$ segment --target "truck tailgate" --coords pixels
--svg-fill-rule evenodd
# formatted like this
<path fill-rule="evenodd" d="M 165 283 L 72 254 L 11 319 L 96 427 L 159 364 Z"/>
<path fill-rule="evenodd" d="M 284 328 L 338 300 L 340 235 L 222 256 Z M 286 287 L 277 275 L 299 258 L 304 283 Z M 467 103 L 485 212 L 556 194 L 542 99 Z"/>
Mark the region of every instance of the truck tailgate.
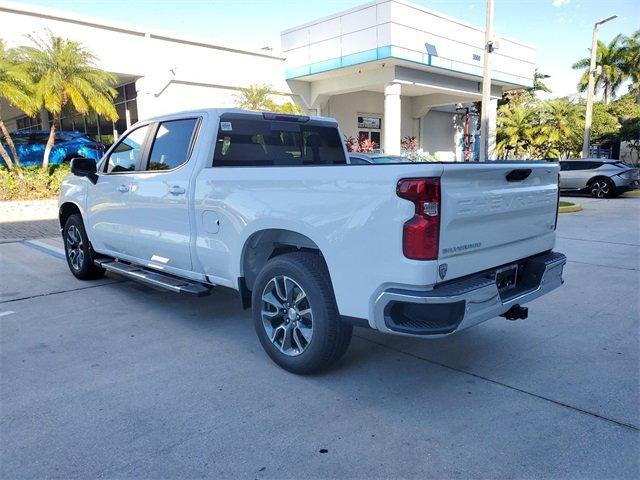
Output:
<path fill-rule="evenodd" d="M 441 217 L 439 251 L 439 282 L 502 265 L 553 248 L 558 194 L 557 185 L 559 168 L 557 164 L 542 162 L 495 162 L 479 164 L 445 164 L 441 180 Z"/>

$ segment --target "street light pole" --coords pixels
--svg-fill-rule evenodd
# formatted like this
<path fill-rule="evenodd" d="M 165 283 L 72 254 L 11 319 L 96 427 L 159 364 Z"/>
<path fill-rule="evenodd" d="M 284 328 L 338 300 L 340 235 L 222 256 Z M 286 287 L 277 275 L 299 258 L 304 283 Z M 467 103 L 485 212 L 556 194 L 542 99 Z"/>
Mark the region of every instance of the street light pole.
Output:
<path fill-rule="evenodd" d="M 583 141 L 582 158 L 588 158 L 589 154 L 590 140 L 591 126 L 592 122 L 593 104 L 595 85 L 597 46 L 597 38 L 598 26 L 616 18 L 617 18 L 617 14 L 598 21 L 594 24 L 592 36 L 591 56 L 590 61 L 588 81 L 587 102 L 585 120 L 585 127 Z"/>
<path fill-rule="evenodd" d="M 494 0 L 487 0 L 486 8 L 485 47 L 483 62 L 482 101 L 481 116 L 480 141 L 481 142 L 479 160 L 481 162 L 486 161 L 488 157 L 489 138 L 489 117 L 491 86 L 490 54 L 493 50 L 492 38 L 494 5 Z"/>

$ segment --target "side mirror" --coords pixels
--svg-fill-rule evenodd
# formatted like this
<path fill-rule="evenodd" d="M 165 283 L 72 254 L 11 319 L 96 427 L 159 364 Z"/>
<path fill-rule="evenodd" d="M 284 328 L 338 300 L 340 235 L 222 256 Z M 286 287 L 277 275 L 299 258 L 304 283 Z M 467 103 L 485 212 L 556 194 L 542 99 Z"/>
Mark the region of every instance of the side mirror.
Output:
<path fill-rule="evenodd" d="M 71 159 L 70 169 L 71 173 L 76 176 L 82 177 L 86 177 L 94 184 L 96 184 L 98 179 L 96 162 L 92 159 L 82 158 L 84 157 L 79 157 Z"/>

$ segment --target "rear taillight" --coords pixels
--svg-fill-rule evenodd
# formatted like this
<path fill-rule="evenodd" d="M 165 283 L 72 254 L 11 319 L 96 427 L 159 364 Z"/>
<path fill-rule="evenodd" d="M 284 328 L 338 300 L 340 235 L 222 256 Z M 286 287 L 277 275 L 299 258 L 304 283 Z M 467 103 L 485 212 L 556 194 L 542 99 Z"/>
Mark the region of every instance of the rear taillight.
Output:
<path fill-rule="evenodd" d="M 405 257 L 417 260 L 435 260 L 438 256 L 440 220 L 440 178 L 410 178 L 400 180 L 397 185 L 397 195 L 401 198 L 411 201 L 415 207 L 415 215 L 403 225 L 403 252 Z"/>

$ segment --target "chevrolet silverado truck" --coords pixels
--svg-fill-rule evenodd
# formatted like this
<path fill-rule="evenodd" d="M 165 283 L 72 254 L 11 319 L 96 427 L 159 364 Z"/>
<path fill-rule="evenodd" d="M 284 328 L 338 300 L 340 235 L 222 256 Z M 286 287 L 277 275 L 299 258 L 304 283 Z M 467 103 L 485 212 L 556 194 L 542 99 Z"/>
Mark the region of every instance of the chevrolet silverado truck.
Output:
<path fill-rule="evenodd" d="M 348 349 L 354 324 L 392 334 L 429 338 L 452 334 L 498 316 L 514 319 L 526 318 L 528 311 L 522 305 L 561 286 L 565 255 L 555 252 L 559 165 L 545 162 L 350 164 L 337 123 L 329 118 L 249 112 L 235 109 L 202 109 L 154 118 L 132 126 L 98 161 L 73 158 L 70 175 L 65 178 L 60 194 L 59 217 L 69 269 L 79 279 L 96 279 L 108 271 L 159 289 L 200 296 L 222 287 L 237 291 L 243 307 L 252 309 L 254 326 L 264 350 L 282 368 L 297 373 L 312 373 L 335 363 Z"/>

